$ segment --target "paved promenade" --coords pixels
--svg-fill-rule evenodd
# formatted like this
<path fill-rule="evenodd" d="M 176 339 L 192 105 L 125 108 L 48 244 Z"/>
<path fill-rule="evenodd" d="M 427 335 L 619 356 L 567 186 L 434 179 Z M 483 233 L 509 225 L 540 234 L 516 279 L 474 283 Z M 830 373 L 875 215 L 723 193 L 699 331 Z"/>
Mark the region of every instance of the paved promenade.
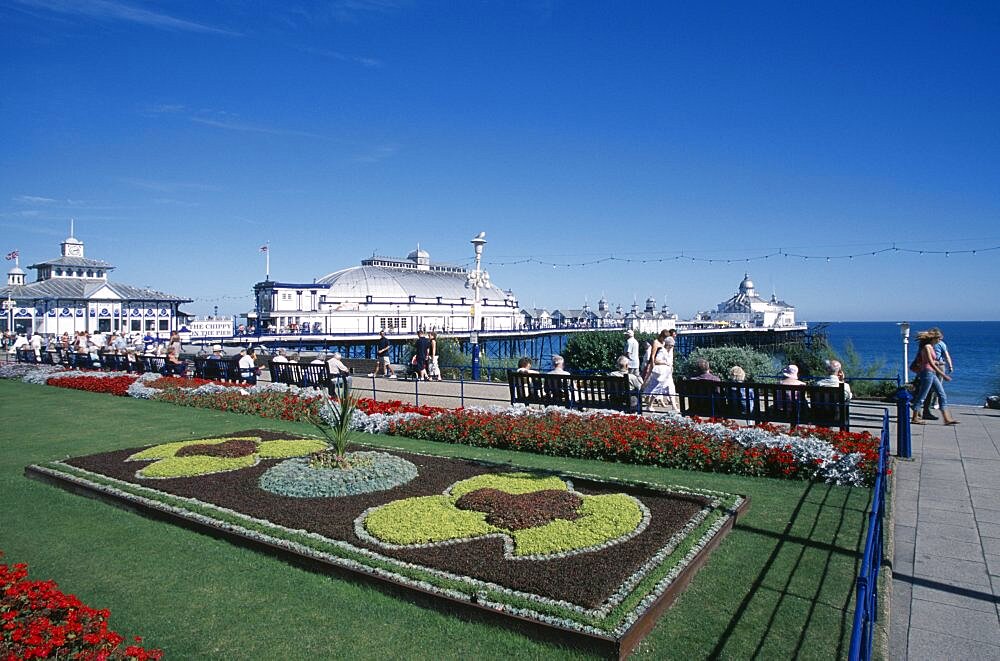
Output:
<path fill-rule="evenodd" d="M 950 408 L 961 424 L 947 427 L 939 421 L 928 421 L 924 426 L 912 426 L 913 461 L 900 460 L 895 463 L 895 541 L 890 620 L 889 659 L 897 660 L 1000 659 L 1000 472 L 1000 410 L 956 406 Z"/>

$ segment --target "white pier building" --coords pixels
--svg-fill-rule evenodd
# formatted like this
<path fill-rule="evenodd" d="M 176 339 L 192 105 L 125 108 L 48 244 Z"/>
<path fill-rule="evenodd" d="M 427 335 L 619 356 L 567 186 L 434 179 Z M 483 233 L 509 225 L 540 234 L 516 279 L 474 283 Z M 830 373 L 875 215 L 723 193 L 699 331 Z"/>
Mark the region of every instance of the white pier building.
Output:
<path fill-rule="evenodd" d="M 736 327 L 785 328 L 796 326 L 794 306 L 778 299 L 774 293 L 769 300 L 759 297 L 753 282 L 746 273 L 735 295 L 718 305 L 716 311 L 700 313 L 696 320 L 722 322 Z"/>
<path fill-rule="evenodd" d="M 108 262 L 84 257 L 84 243 L 73 236 L 72 234 L 61 243 L 60 257 L 35 263 L 27 268 L 38 271 L 35 282 L 26 282 L 26 272 L 16 264 L 8 273 L 7 287 L 0 288 L 0 297 L 4 310 L 2 326 L 20 333 L 61 334 L 82 331 L 94 333 L 123 332 L 167 338 L 187 316 L 178 310 L 180 305 L 192 300 L 165 293 L 110 281 L 107 275 L 116 268 Z"/>
<path fill-rule="evenodd" d="M 448 332 L 468 332 L 473 330 L 473 313 L 474 290 L 466 285 L 470 273 L 465 267 L 430 262 L 430 254 L 418 247 L 404 259 L 373 256 L 362 261 L 360 266 L 349 267 L 323 276 L 310 283 L 280 282 L 268 279 L 254 285 L 256 308 L 247 315 L 250 324 L 259 324 L 264 333 L 330 334 L 413 333 L 420 329 Z M 502 290 L 491 282 L 480 287 L 480 331 L 514 330 L 524 322 L 513 292 Z"/>

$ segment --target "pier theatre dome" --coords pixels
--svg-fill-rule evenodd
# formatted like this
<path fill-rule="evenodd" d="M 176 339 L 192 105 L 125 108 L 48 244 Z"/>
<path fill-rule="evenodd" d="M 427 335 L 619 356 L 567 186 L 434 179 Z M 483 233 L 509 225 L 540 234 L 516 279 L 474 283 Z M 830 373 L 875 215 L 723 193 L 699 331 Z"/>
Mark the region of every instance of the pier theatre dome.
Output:
<path fill-rule="evenodd" d="M 339 270 L 323 276 L 308 284 L 266 281 L 255 284 L 256 311 L 263 328 L 273 331 L 319 334 L 396 332 L 412 333 L 421 328 L 446 332 L 467 332 L 472 330 L 474 290 L 468 283 L 469 271 L 461 266 L 432 263 L 429 254 L 418 247 L 404 259 L 373 256 L 362 261 L 360 265 Z M 479 288 L 480 330 L 512 330 L 522 321 L 514 294 L 490 283 Z"/>

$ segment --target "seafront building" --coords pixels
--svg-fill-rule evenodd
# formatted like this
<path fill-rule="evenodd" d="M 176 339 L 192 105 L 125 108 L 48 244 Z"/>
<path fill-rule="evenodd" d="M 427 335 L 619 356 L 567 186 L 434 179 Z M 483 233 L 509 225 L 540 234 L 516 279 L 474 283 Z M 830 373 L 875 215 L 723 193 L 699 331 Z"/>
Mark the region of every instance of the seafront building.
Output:
<path fill-rule="evenodd" d="M 431 262 L 430 254 L 418 247 L 404 259 L 375 256 L 362 260 L 360 265 L 339 270 L 306 283 L 267 280 L 254 284 L 255 310 L 247 314 L 249 325 L 258 325 L 264 333 L 330 334 L 370 334 L 379 332 L 411 334 L 421 329 L 449 332 L 469 332 L 473 330 L 474 289 L 468 286 L 470 273 L 465 267 Z M 514 330 L 523 326 L 523 319 L 514 294 L 489 282 L 479 288 L 480 331 Z"/>
<path fill-rule="evenodd" d="M 785 328 L 795 326 L 795 307 L 778 299 L 774 293 L 769 300 L 758 295 L 754 284 L 747 272 L 741 282 L 736 294 L 718 305 L 715 311 L 698 313 L 695 320 L 705 322 L 722 322 L 726 325 L 747 328 Z"/>
<path fill-rule="evenodd" d="M 26 272 L 19 267 L 19 258 L 8 274 L 6 287 L 0 288 L 0 299 L 4 308 L 3 328 L 20 333 L 61 334 L 82 331 L 93 333 L 124 332 L 165 338 L 188 317 L 178 308 L 192 299 L 111 281 L 107 276 L 116 267 L 105 261 L 86 257 L 83 242 L 71 235 L 62 242 L 60 256 L 32 264 L 27 268 L 36 270 L 36 281 L 26 283 Z"/>

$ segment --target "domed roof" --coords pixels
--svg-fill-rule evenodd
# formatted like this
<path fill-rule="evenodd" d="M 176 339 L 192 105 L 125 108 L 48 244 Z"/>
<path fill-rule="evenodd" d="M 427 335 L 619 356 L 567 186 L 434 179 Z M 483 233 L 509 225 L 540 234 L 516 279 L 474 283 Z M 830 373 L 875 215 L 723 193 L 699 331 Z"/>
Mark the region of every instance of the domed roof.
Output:
<path fill-rule="evenodd" d="M 458 300 L 465 298 L 470 302 L 474 297 L 473 290 L 465 286 L 467 274 L 460 272 L 450 272 L 363 265 L 340 270 L 318 279 L 317 283 L 330 285 L 328 296 L 334 300 L 353 298 L 363 300 L 368 296 L 380 299 L 388 299 L 405 303 L 411 295 L 420 298 L 436 298 Z M 481 298 L 504 300 L 507 294 L 491 283 L 486 287 L 480 287 Z"/>
<path fill-rule="evenodd" d="M 16 265 L 8 271 L 8 275 L 24 275 L 27 273 L 22 269 Z"/>
<path fill-rule="evenodd" d="M 419 244 L 416 249 L 412 251 L 407 255 L 407 259 L 410 260 L 415 261 L 419 259 L 425 259 L 429 260 L 430 256 L 428 252 L 419 248 Z"/>
<path fill-rule="evenodd" d="M 745 277 L 740 284 L 740 292 L 748 292 L 753 290 L 755 286 L 749 275 L 745 273 Z"/>

